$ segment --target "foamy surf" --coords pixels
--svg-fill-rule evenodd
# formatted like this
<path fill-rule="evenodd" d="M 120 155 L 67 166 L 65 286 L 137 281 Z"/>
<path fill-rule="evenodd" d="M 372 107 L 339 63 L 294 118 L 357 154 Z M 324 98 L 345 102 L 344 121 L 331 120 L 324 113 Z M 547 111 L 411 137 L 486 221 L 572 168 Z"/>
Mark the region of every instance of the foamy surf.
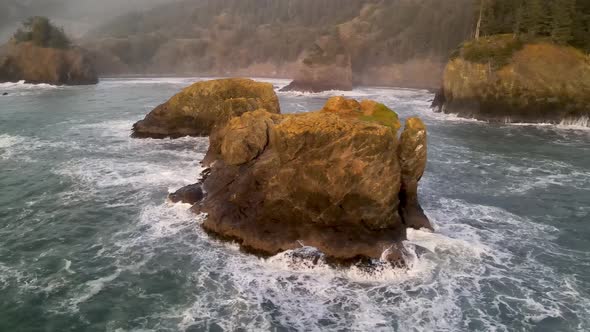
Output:
<path fill-rule="evenodd" d="M 164 331 L 220 330 L 393 331 L 524 331 L 533 330 L 590 331 L 590 257 L 587 246 L 589 181 L 588 138 L 585 131 L 572 132 L 551 127 L 522 127 L 471 122 L 433 113 L 428 106 L 433 94 L 423 91 L 364 87 L 348 93 L 350 97 L 378 99 L 397 111 L 402 118 L 417 115 L 425 118 L 429 129 L 429 167 L 421 185 L 423 206 L 436 227 L 436 233 L 410 230 L 406 243 L 408 268 L 398 270 L 384 264 L 371 271 L 362 266 L 340 268 L 303 258 L 314 254 L 313 248 L 302 248 L 303 252 L 285 252 L 265 260 L 242 252 L 237 244 L 212 238 L 199 227 L 204 217 L 192 214 L 188 205 L 166 202 L 168 193 L 197 180 L 202 169 L 199 162 L 208 148 L 208 139 L 138 140 L 129 137 L 132 124 L 194 79 L 105 79 L 96 87 L 48 89 L 25 98 L 7 98 L 11 108 L 0 107 L 0 221 L 0 297 L 9 309 L 8 316 L 23 323 L 23 329 L 35 330 L 37 322 L 54 321 L 57 328 Z M 316 110 L 334 92 L 315 95 L 279 94 L 283 113 Z M 35 312 L 36 320 L 24 319 L 23 313 Z M 286 82 L 271 80 L 278 87 Z"/>

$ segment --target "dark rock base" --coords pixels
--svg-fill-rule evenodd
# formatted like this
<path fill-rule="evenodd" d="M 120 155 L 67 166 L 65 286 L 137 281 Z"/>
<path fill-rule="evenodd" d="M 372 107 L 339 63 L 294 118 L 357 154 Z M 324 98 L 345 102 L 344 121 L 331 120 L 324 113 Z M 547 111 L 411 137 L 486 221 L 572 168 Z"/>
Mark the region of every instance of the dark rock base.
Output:
<path fill-rule="evenodd" d="M 209 215 L 201 226 L 209 235 L 224 241 L 237 242 L 243 251 L 262 257 L 269 257 L 285 251 L 309 247 L 317 248 L 325 257 L 326 262 L 332 265 L 355 265 L 372 266 L 371 259 L 382 259 L 397 267 L 405 267 L 405 250 L 402 243 L 406 239 L 406 228 L 420 229 L 424 228 L 433 230 L 431 224 L 416 200 L 401 197 L 400 214 L 404 223 L 396 228 L 375 230 L 357 225 L 327 226 L 302 222 L 296 218 L 281 220 L 270 220 L 247 215 L 245 207 L 240 208 L 231 203 L 231 198 L 225 186 L 218 186 L 223 190 L 213 193 L 217 198 L 209 200 L 211 194 L 204 193 L 202 187 L 210 174 L 208 169 L 199 183 L 184 187 L 169 196 L 170 201 L 194 204 L 191 210 L 197 214 L 204 213 Z M 261 204 L 255 192 L 251 192 L 253 205 Z"/>
<path fill-rule="evenodd" d="M 352 85 L 342 84 L 324 83 L 316 82 L 312 82 L 292 81 L 291 83 L 280 90 L 282 92 L 291 92 L 289 91 L 302 92 L 317 93 L 327 91 L 335 90 L 348 91 L 352 91 L 353 88 Z"/>
<path fill-rule="evenodd" d="M 442 112 L 448 114 L 455 114 L 460 117 L 495 123 L 530 123 L 559 124 L 565 121 L 574 121 L 583 117 L 590 117 L 590 105 L 580 105 L 563 102 L 556 100 L 548 100 L 542 103 L 536 102 L 531 102 L 524 105 L 513 105 L 500 100 L 485 101 L 475 100 L 447 100 L 439 91 L 432 106 L 435 112 Z"/>

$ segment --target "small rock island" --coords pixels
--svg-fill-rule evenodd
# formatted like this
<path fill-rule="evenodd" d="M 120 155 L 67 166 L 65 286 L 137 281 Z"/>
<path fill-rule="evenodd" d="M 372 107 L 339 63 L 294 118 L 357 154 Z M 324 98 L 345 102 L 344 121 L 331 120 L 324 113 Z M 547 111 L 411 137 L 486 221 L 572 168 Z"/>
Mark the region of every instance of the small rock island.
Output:
<path fill-rule="evenodd" d="M 276 94 L 263 83 L 242 79 L 227 79 L 197 83 L 173 98 L 173 107 L 156 108 L 166 127 L 173 115 L 182 114 L 174 124 L 184 130 L 158 131 L 155 137 L 210 134 L 210 146 L 202 165 L 208 167 L 199 183 L 183 188 L 170 196 L 170 200 L 193 204 L 192 211 L 208 215 L 201 226 L 213 235 L 239 243 L 244 250 L 266 256 L 303 247 L 314 247 L 336 262 L 351 262 L 361 259 L 381 259 L 398 266 L 405 265 L 402 241 L 406 239 L 406 228 L 433 229 L 418 201 L 418 184 L 425 170 L 427 158 L 427 132 L 424 123 L 418 118 L 407 119 L 403 130 L 397 114 L 383 104 L 371 100 L 359 101 L 342 97 L 331 97 L 321 110 L 297 114 L 280 114 Z M 222 121 L 214 123 L 211 119 L 217 111 Z M 237 113 L 228 113 L 228 109 L 239 109 Z M 235 102 L 239 107 L 227 107 Z"/>
<path fill-rule="evenodd" d="M 98 83 L 98 76 L 90 58 L 83 49 L 73 46 L 63 30 L 53 25 L 50 20 L 44 17 L 33 17 L 23 22 L 23 28 L 18 30 L 10 42 L 0 48 L 0 82 L 16 82 L 23 81 L 27 83 L 38 84 L 43 83 L 55 85 L 89 85 Z"/>
<path fill-rule="evenodd" d="M 241 115 L 246 112 L 260 109 L 264 109 L 272 113 L 280 113 L 279 101 L 272 84 L 258 82 L 248 79 L 220 79 L 210 81 L 198 82 L 178 93 L 165 103 L 159 106 L 147 115 L 145 119 L 138 122 L 133 126 L 133 136 L 140 138 L 164 138 L 168 137 L 175 138 L 186 136 L 208 136 L 215 125 L 224 125 L 232 117 Z"/>
<path fill-rule="evenodd" d="M 465 43 L 458 52 L 457 56 L 450 60 L 445 69 L 443 79 L 443 86 L 434 106 L 440 111 L 491 122 L 560 123 L 590 116 L 590 57 L 579 50 L 572 47 L 544 41 L 525 43 L 509 34 L 482 38 Z"/>
<path fill-rule="evenodd" d="M 528 1 L 521 5 L 516 5 L 511 2 L 481 1 L 474 38 L 463 43 L 452 55 L 444 70 L 442 86 L 432 106 L 438 111 L 457 114 L 462 117 L 494 122 L 513 123 L 533 123 L 570 124 L 582 121 L 587 123 L 590 112 L 590 40 L 584 12 L 589 7 L 581 2 L 550 2 Z"/>

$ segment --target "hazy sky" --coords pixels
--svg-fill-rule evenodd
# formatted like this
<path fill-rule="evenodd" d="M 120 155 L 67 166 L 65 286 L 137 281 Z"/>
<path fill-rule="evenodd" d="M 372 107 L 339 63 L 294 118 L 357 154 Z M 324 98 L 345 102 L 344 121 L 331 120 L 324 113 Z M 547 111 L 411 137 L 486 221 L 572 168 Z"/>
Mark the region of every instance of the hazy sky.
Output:
<path fill-rule="evenodd" d="M 47 16 L 66 29 L 69 34 L 75 36 L 80 36 L 92 27 L 113 17 L 132 11 L 141 11 L 149 9 L 156 5 L 172 2 L 181 0 L 0 0 L 0 37 L 3 41 L 16 29 L 20 21 L 27 17 L 39 15 Z"/>

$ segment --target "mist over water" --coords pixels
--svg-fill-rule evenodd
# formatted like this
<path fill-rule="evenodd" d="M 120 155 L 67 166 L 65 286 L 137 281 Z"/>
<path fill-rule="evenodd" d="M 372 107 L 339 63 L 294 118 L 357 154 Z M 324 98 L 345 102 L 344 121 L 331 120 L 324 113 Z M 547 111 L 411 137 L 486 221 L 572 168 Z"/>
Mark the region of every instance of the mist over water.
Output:
<path fill-rule="evenodd" d="M 418 115 L 427 122 L 429 133 L 429 166 L 420 187 L 423 205 L 437 232 L 410 231 L 406 245 L 410 253 L 408 270 L 385 268 L 370 273 L 358 268 L 336 269 L 320 262 L 317 267 L 293 257 L 289 252 L 264 260 L 240 252 L 237 246 L 210 239 L 199 227 L 200 217 L 188 212 L 188 206 L 167 203 L 166 194 L 196 180 L 201 170 L 199 162 L 209 146 L 207 138 L 184 138 L 176 140 L 139 140 L 129 138 L 131 124 L 196 78 L 146 79 L 104 79 L 99 85 L 88 87 L 57 87 L 45 85 L 0 84 L 0 110 L 0 327 L 0 331 L 236 331 L 350 330 L 359 331 L 582 331 L 590 329 L 590 130 L 581 127 L 493 125 L 430 112 L 431 93 L 420 90 L 369 88 L 319 94 L 279 93 L 283 113 L 318 110 L 330 95 L 377 99 L 396 110 L 402 118 Z M 277 89 L 288 82 L 273 80 Z"/>

